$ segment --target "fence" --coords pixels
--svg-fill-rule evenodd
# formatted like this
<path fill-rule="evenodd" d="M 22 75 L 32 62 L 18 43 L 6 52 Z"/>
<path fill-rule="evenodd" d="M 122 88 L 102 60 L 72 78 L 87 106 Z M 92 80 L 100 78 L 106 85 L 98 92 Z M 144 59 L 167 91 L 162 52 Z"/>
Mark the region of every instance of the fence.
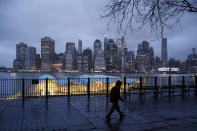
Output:
<path fill-rule="evenodd" d="M 176 91 L 180 91 L 183 93 L 189 91 L 197 91 L 197 76 L 186 76 L 176 77 L 171 76 L 167 77 L 140 77 L 108 78 L 110 77 L 104 78 L 61 78 L 53 79 L 55 78 L 37 79 L 0 79 L 0 100 L 15 99 L 21 99 L 23 100 L 28 98 L 39 97 L 44 97 L 48 100 L 48 97 L 61 96 L 66 96 L 69 98 L 74 95 L 88 95 L 86 96 L 104 94 L 108 97 L 111 89 L 115 84 L 117 80 L 121 80 L 123 84 L 120 90 L 125 96 L 131 92 L 139 92 L 139 94 L 144 94 L 147 92 L 152 92 L 156 94 L 166 91 L 170 93 L 174 93 Z"/>

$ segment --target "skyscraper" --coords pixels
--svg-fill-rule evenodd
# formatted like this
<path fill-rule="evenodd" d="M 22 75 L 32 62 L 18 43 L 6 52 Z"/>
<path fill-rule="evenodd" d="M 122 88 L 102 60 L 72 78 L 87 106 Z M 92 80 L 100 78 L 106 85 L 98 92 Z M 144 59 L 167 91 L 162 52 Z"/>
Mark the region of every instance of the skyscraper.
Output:
<path fill-rule="evenodd" d="M 94 43 L 94 47 L 93 60 L 93 69 L 95 65 L 95 61 L 97 55 L 98 56 L 97 54 L 101 51 L 102 51 L 102 45 L 100 40 L 96 39 Z"/>
<path fill-rule="evenodd" d="M 136 57 L 137 70 L 140 72 L 148 72 L 152 70 L 150 69 L 153 69 L 152 63 L 154 62 L 152 61 L 154 58 L 154 51 L 152 47 L 149 47 L 149 43 L 147 41 L 143 41 L 142 44 L 138 44 L 137 56 Z"/>
<path fill-rule="evenodd" d="M 13 69 L 16 71 L 22 69 L 22 64 L 20 60 L 14 59 L 13 64 Z"/>
<path fill-rule="evenodd" d="M 167 38 L 162 38 L 161 49 L 161 56 L 162 66 L 167 66 L 168 59 L 167 46 Z"/>
<path fill-rule="evenodd" d="M 195 53 L 195 48 L 193 48 L 192 51 L 192 53 L 188 55 L 187 59 L 186 60 L 186 70 L 189 72 L 193 73 L 197 72 L 197 53 Z"/>
<path fill-rule="evenodd" d="M 192 48 L 193 55 L 197 54 L 196 53 L 196 49 L 194 48 Z"/>
<path fill-rule="evenodd" d="M 44 70 L 51 70 L 51 67 L 53 63 L 55 54 L 55 41 L 49 37 L 43 37 L 45 38 L 41 38 L 41 69 Z"/>
<path fill-rule="evenodd" d="M 126 58 L 125 67 L 125 71 L 130 72 L 134 72 L 135 70 L 135 64 L 134 59 L 135 61 L 135 55 L 133 51 L 128 51 L 126 55 L 125 53 L 125 60 Z"/>
<path fill-rule="evenodd" d="M 142 44 L 140 42 L 138 45 L 138 50 L 142 50 Z"/>
<path fill-rule="evenodd" d="M 78 54 L 82 54 L 82 40 L 79 39 L 78 44 Z"/>
<path fill-rule="evenodd" d="M 150 50 L 150 59 L 151 65 L 154 65 L 155 63 L 154 50 L 153 46 L 152 48 L 151 46 L 149 52 Z"/>
<path fill-rule="evenodd" d="M 30 70 L 35 70 L 36 68 L 36 48 L 34 47 L 28 47 L 26 51 L 25 58 L 25 69 Z"/>
<path fill-rule="evenodd" d="M 106 57 L 105 55 L 106 59 L 106 70 L 109 71 L 117 71 L 119 66 L 118 65 L 118 49 L 117 45 L 114 41 L 113 39 L 109 39 L 108 44 L 107 42 L 106 53 Z"/>
<path fill-rule="evenodd" d="M 142 50 L 147 51 L 148 51 L 150 47 L 149 48 L 149 43 L 146 41 L 142 41 Z"/>
<path fill-rule="evenodd" d="M 89 48 L 88 48 L 84 50 L 83 53 L 83 69 L 85 72 L 89 72 L 92 71 L 92 50 Z"/>
<path fill-rule="evenodd" d="M 118 61 L 119 65 L 118 64 L 119 67 L 118 68 L 123 72 L 125 69 L 125 57 L 124 48 L 126 48 L 125 45 L 125 41 L 123 35 L 122 38 L 116 40 L 117 45 L 118 49 L 118 59 L 119 63 Z"/>
<path fill-rule="evenodd" d="M 57 54 L 55 52 L 55 57 L 52 67 L 53 69 L 58 71 L 59 70 L 64 68 L 65 62 L 64 63 L 65 59 L 65 53 L 61 53 Z"/>
<path fill-rule="evenodd" d="M 76 64 L 77 60 L 77 52 L 75 47 L 75 43 L 69 42 L 67 43 L 66 44 L 66 48 L 65 53 L 66 51 L 65 60 L 65 70 L 70 71 L 75 71 L 76 70 L 76 66 L 77 62 Z"/>
<path fill-rule="evenodd" d="M 108 39 L 107 35 L 105 35 L 104 40 L 104 51 L 105 63 L 107 63 L 107 57 L 106 59 L 107 49 Z"/>
<path fill-rule="evenodd" d="M 39 70 L 41 69 L 41 61 L 40 54 L 36 54 L 36 69 Z"/>
<path fill-rule="evenodd" d="M 112 47 L 112 43 L 114 43 L 114 40 L 113 39 L 109 39 L 105 46 L 106 46 L 105 49 L 106 47 L 105 52 L 106 53 L 105 56 L 106 66 L 106 70 L 109 71 L 112 69 L 112 63 L 113 65 L 112 60 L 112 50 L 111 52 Z"/>
<path fill-rule="evenodd" d="M 23 42 L 18 43 L 20 44 L 16 44 L 16 60 L 20 63 L 21 61 L 21 64 L 18 64 L 22 66 L 18 68 L 21 69 L 25 69 L 25 57 L 27 46 L 27 44 Z"/>
<path fill-rule="evenodd" d="M 101 51 L 102 49 L 102 44 L 100 40 L 96 39 L 94 43 L 94 52 Z"/>
<path fill-rule="evenodd" d="M 118 54 L 118 48 L 116 43 L 112 43 L 111 53 L 112 57 L 111 55 L 112 59 L 112 71 L 116 71 L 114 72 L 119 71 L 119 67 Z"/>
<path fill-rule="evenodd" d="M 80 72 L 84 71 L 83 70 L 83 54 L 77 54 L 77 70 Z"/>
<path fill-rule="evenodd" d="M 94 63 L 94 71 L 105 71 L 106 69 L 105 60 L 104 53 L 101 49 L 100 51 L 97 51 L 95 56 Z"/>

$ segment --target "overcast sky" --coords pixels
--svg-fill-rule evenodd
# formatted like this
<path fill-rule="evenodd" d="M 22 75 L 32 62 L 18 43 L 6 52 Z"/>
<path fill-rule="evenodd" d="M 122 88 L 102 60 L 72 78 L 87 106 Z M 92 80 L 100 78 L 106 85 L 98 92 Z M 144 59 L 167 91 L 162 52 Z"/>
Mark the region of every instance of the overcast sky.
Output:
<path fill-rule="evenodd" d="M 48 36 L 55 40 L 56 53 L 65 52 L 66 42 L 75 42 L 77 47 L 78 38 L 83 41 L 83 49 L 89 47 L 93 48 L 93 42 L 97 39 L 101 39 L 103 44 L 104 37 L 106 34 L 110 38 L 116 38 L 120 37 L 112 27 L 108 31 L 107 24 L 108 20 L 104 19 L 100 19 L 100 16 L 103 15 L 104 6 L 110 0 L 0 0 L 0 66 L 12 67 L 12 63 L 16 56 L 16 44 L 20 42 L 26 42 L 29 46 L 33 46 L 37 48 L 37 53 L 41 54 L 40 53 L 40 48 L 41 44 L 40 41 L 41 37 Z M 171 31 L 166 32 L 165 35 L 168 39 L 168 51 L 169 57 L 173 57 L 181 60 L 185 60 L 188 54 L 191 53 L 193 47 L 197 48 L 197 14 L 193 14 L 185 15 L 182 20 L 182 31 L 178 29 Z M 149 41 L 150 45 L 154 47 L 156 56 L 160 56 L 161 44 L 161 40 L 157 40 L 154 34 L 151 34 L 149 30 L 145 28 L 141 29 L 141 31 L 137 27 L 132 36 L 130 33 L 127 34 L 126 39 L 127 47 L 131 50 L 137 51 L 137 44 L 145 40 Z"/>

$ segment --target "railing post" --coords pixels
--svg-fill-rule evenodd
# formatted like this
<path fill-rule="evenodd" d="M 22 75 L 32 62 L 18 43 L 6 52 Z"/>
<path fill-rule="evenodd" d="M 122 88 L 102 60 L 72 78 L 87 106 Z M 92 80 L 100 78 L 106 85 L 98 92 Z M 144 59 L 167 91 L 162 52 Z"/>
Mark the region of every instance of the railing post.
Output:
<path fill-rule="evenodd" d="M 106 96 L 108 99 L 109 89 L 109 77 L 107 77 L 106 80 Z"/>
<path fill-rule="evenodd" d="M 184 90 L 185 88 L 185 76 L 182 76 L 182 92 L 186 91 Z"/>
<path fill-rule="evenodd" d="M 196 74 L 194 80 L 195 78 L 195 90 L 197 94 L 197 76 Z"/>
<path fill-rule="evenodd" d="M 87 89 L 88 99 L 90 96 L 90 78 L 88 78 Z"/>
<path fill-rule="evenodd" d="M 46 98 L 48 101 L 48 78 L 46 78 Z"/>
<path fill-rule="evenodd" d="M 124 77 L 124 97 L 126 97 L 126 83 L 127 85 L 126 81 L 126 77 Z"/>
<path fill-rule="evenodd" d="M 154 79 L 155 86 L 154 84 L 155 88 L 155 94 L 158 93 L 157 82 L 157 75 Z"/>
<path fill-rule="evenodd" d="M 25 81 L 23 77 L 22 82 L 22 99 L 24 105 L 25 93 Z"/>
<path fill-rule="evenodd" d="M 142 92 L 142 77 L 140 77 L 140 95 Z"/>
<path fill-rule="evenodd" d="M 70 97 L 70 78 L 67 78 L 68 82 L 68 94 L 67 95 L 69 99 Z"/>
<path fill-rule="evenodd" d="M 168 79 L 168 83 L 169 95 L 171 92 L 171 76 L 169 76 Z"/>

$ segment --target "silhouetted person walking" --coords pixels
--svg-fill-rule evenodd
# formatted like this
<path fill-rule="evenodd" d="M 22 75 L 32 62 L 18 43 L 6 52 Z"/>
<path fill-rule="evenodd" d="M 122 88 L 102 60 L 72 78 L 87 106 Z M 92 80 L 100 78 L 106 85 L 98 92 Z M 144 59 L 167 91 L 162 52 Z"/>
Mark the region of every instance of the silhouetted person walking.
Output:
<path fill-rule="evenodd" d="M 121 98 L 120 93 L 120 88 L 122 84 L 122 83 L 119 79 L 116 83 L 116 86 L 113 87 L 110 93 L 110 102 L 112 102 L 112 106 L 109 112 L 106 117 L 107 120 L 111 120 L 111 117 L 110 119 L 112 112 L 113 114 L 114 110 L 118 110 L 117 111 L 120 115 L 120 119 L 121 119 L 125 116 L 120 110 L 120 108 L 118 104 L 119 98 L 121 101 L 125 101 Z"/>

